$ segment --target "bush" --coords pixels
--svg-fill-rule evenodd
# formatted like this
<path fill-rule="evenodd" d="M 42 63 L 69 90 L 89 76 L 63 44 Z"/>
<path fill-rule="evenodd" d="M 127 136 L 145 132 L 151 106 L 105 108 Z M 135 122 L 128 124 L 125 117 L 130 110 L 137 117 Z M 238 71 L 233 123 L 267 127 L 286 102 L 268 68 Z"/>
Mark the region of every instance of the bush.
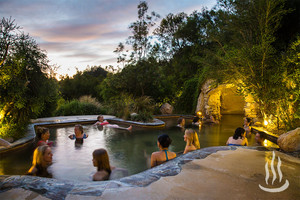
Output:
<path fill-rule="evenodd" d="M 64 104 L 60 105 L 56 111 L 56 116 L 62 116 L 79 115 L 85 115 L 102 114 L 106 114 L 106 112 L 102 107 L 94 105 L 93 103 L 81 102 L 78 100 L 73 100 L 69 102 L 68 101 Z"/>
<path fill-rule="evenodd" d="M 111 110 L 112 114 L 119 118 L 126 120 L 130 118 L 130 114 L 133 110 L 133 107 L 134 101 L 132 96 L 124 94 L 121 94 L 120 96 L 113 98 L 109 104 L 109 106 Z"/>
<path fill-rule="evenodd" d="M 175 105 L 176 112 L 189 114 L 194 113 L 194 109 L 195 109 L 194 105 L 195 103 L 193 102 L 197 101 L 198 91 L 197 86 L 198 88 L 198 78 L 194 78 L 187 80 L 184 84 L 181 95 L 179 97 Z"/>
<path fill-rule="evenodd" d="M 143 112 L 135 115 L 131 116 L 130 115 L 130 120 L 134 121 L 145 122 L 149 122 L 153 120 L 153 115 L 151 113 L 147 112 Z"/>
<path fill-rule="evenodd" d="M 114 98 L 109 105 L 109 106 L 112 111 L 110 114 L 114 115 L 125 120 L 141 121 L 146 122 L 152 121 L 153 117 L 152 117 L 154 109 L 154 106 L 153 101 L 150 97 L 144 96 L 136 98 L 134 98 L 130 95 L 123 94 L 118 97 Z M 130 114 L 133 113 L 137 113 L 137 115 L 131 116 Z"/>

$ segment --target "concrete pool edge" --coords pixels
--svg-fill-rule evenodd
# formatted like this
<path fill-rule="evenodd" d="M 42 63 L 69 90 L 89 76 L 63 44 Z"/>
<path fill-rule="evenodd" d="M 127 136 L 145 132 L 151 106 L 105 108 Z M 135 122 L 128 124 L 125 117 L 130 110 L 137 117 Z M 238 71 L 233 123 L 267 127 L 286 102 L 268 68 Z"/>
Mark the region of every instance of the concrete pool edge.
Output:
<path fill-rule="evenodd" d="M 68 195 L 100 196 L 106 190 L 112 190 L 119 192 L 130 188 L 141 187 L 145 187 L 158 180 L 162 177 L 170 176 L 174 176 L 180 173 L 182 165 L 196 159 L 204 159 L 208 156 L 219 151 L 235 150 L 238 148 L 244 148 L 262 151 L 268 151 L 268 149 L 261 147 L 236 147 L 220 146 L 218 147 L 208 147 L 182 155 L 168 162 L 154 168 L 149 169 L 140 173 L 119 179 L 100 182 L 85 182 L 65 181 L 54 179 L 45 178 L 29 176 L 0 176 L 0 194 L 16 188 L 20 188 L 34 192 L 51 199 L 64 199 Z"/>

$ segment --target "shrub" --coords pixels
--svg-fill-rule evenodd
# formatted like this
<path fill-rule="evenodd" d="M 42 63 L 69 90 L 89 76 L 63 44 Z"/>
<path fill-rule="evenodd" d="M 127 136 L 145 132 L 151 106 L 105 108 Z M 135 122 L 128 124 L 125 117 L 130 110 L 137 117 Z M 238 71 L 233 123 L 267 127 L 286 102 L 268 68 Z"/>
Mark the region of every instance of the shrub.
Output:
<path fill-rule="evenodd" d="M 197 87 L 198 85 L 198 78 L 193 78 L 188 80 L 184 83 L 184 86 L 181 94 L 179 97 L 175 105 L 175 108 L 177 112 L 189 114 L 193 113 L 195 108 L 194 105 L 195 103 L 193 102 L 197 101 L 198 91 Z"/>
<path fill-rule="evenodd" d="M 144 96 L 136 98 L 133 98 L 131 95 L 123 94 L 118 97 L 114 98 L 113 98 L 109 105 L 109 106 L 112 111 L 113 112 L 109 114 L 112 114 L 120 118 L 127 120 L 140 121 L 147 122 L 152 120 L 153 119 L 152 114 L 153 116 L 154 106 L 153 101 L 150 97 Z M 133 113 L 137 113 L 137 115 L 131 117 L 130 114 Z"/>
<path fill-rule="evenodd" d="M 97 99 L 92 97 L 91 95 L 84 95 L 86 96 L 81 96 L 79 99 L 79 101 L 83 103 L 87 103 L 92 104 L 100 108 L 101 107 L 102 107 L 101 103 L 97 101 Z"/>
<path fill-rule="evenodd" d="M 132 96 L 124 94 L 121 94 L 120 96 L 113 98 L 112 99 L 109 105 L 110 109 L 111 107 L 112 113 L 110 113 L 114 115 L 117 117 L 121 118 L 125 120 L 130 118 L 130 114 L 132 111 L 134 101 Z"/>
<path fill-rule="evenodd" d="M 141 113 L 131 116 L 130 115 L 130 120 L 135 121 L 145 122 L 149 122 L 153 120 L 153 115 L 151 113 L 147 112 L 141 112 Z"/>
<path fill-rule="evenodd" d="M 106 111 L 102 108 L 99 106 L 94 105 L 93 103 L 81 102 L 78 100 L 73 100 L 69 102 L 68 101 L 64 104 L 60 105 L 56 111 L 56 116 L 62 116 L 79 115 L 83 115 L 102 114 L 106 114 Z"/>

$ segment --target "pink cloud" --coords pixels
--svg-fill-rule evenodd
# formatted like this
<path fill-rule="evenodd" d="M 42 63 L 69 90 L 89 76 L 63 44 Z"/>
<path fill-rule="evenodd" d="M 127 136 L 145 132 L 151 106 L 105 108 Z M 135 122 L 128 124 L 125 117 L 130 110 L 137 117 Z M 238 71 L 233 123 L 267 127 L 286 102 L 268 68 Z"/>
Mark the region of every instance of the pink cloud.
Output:
<path fill-rule="evenodd" d="M 112 31 L 113 31 L 110 27 L 104 24 L 84 24 L 78 25 L 74 24 L 70 24 L 68 25 L 60 25 L 54 26 L 50 28 L 49 27 L 45 28 L 39 28 L 34 30 L 33 35 L 33 36 L 37 36 L 41 38 L 42 40 L 50 42 L 78 42 L 91 40 L 95 39 L 100 38 L 102 34 L 106 34 Z"/>

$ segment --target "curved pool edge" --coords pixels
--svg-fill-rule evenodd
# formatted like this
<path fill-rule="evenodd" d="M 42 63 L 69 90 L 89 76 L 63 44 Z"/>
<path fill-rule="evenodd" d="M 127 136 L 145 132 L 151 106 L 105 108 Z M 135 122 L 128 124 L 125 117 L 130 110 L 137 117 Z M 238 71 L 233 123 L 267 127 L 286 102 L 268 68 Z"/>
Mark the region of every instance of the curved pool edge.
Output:
<path fill-rule="evenodd" d="M 208 156 L 219 151 L 235 150 L 238 148 L 244 148 L 262 151 L 270 151 L 263 147 L 237 147 L 219 146 L 217 147 L 209 147 L 194 151 L 180 156 L 168 162 L 140 173 L 119 179 L 99 182 L 85 182 L 65 181 L 61 180 L 37 177 L 29 176 L 0 176 L 0 193 L 5 192 L 12 189 L 19 188 L 35 192 L 48 198 L 53 199 L 63 199 L 69 195 L 97 196 L 101 196 L 105 190 L 112 190 L 116 192 L 120 192 L 130 188 L 141 187 L 147 186 L 163 177 L 170 176 L 174 176 L 180 173 L 183 165 L 195 159 L 204 159 Z"/>

